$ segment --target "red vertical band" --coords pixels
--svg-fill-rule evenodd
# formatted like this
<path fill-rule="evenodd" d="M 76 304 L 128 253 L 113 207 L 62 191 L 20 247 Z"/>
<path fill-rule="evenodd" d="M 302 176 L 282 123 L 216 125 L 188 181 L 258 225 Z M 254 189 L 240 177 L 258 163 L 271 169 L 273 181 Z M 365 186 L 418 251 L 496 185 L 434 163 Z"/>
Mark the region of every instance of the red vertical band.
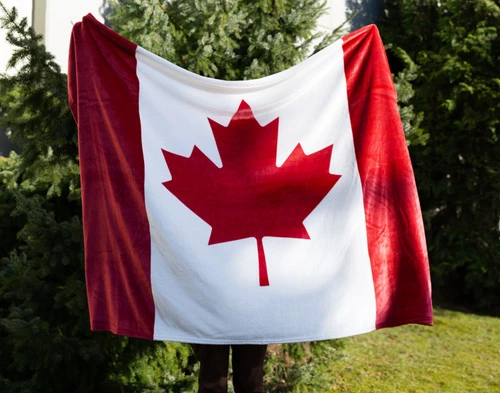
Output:
<path fill-rule="evenodd" d="M 139 83 L 136 73 L 135 45 L 107 28 L 88 14 L 81 23 L 74 24 L 71 42 L 68 77 L 69 101 L 79 129 L 79 152 L 80 156 L 87 290 L 92 330 L 108 330 L 118 334 L 153 339 L 154 325 L 154 308 L 150 278 L 150 236 L 144 196 L 144 165 L 138 104 L 139 100 Z"/>
<path fill-rule="evenodd" d="M 343 38 L 344 62 L 349 107 L 356 157 L 362 185 L 367 230 L 368 244 L 375 289 L 377 313 L 376 328 L 395 326 L 406 323 L 432 324 L 432 312 L 430 279 L 423 225 L 413 172 L 398 111 L 394 86 L 384 48 L 376 26 L 370 25 Z"/>

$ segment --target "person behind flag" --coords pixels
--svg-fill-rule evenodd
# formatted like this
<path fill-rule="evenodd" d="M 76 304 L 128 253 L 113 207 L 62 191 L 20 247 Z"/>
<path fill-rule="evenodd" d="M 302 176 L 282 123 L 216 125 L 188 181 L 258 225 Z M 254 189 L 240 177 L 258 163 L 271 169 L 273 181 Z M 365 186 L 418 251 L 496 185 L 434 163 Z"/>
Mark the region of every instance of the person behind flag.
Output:
<path fill-rule="evenodd" d="M 232 360 L 233 382 L 235 393 L 264 393 L 263 381 L 264 371 L 264 361 L 267 348 L 267 345 L 221 345 L 199 344 L 191 344 L 194 351 L 200 363 L 198 393 L 227 393 L 227 387 L 230 348 L 232 352 Z"/>
<path fill-rule="evenodd" d="M 232 347 L 235 391 L 262 392 L 265 344 L 303 342 L 339 338 L 411 323 L 432 325 L 432 296 L 424 228 L 413 171 L 396 102 L 396 94 L 383 43 L 375 25 L 355 31 L 294 67 L 259 80 L 220 81 L 193 74 L 141 48 L 88 15 L 73 26 L 68 74 L 68 99 L 78 127 L 87 292 L 91 329 L 145 339 L 192 343 L 201 362 L 200 392 L 226 391 L 229 356 Z M 247 179 L 258 179 L 247 193 Z"/>

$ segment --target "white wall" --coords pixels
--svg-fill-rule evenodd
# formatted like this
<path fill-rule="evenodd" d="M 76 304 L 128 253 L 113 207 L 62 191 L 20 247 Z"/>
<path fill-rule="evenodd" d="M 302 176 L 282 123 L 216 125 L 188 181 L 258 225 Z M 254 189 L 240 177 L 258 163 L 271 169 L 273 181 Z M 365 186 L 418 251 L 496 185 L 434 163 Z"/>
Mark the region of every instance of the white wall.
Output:
<path fill-rule="evenodd" d="M 329 31 L 341 25 L 346 19 L 346 0 L 328 0 L 326 5 L 327 9 L 327 13 L 321 17 L 318 22 L 318 25 L 321 30 Z"/>
<path fill-rule="evenodd" d="M 71 31 L 73 24 L 81 20 L 86 14 L 91 13 L 102 22 L 103 18 L 100 11 L 103 1 L 101 0 L 80 0 L 76 1 L 62 0 L 46 0 L 47 4 L 46 13 L 46 26 L 45 43 L 47 48 L 55 57 L 63 72 L 67 70 L 69 43 Z"/>
<path fill-rule="evenodd" d="M 46 5 L 45 20 L 45 44 L 49 52 L 53 54 L 61 67 L 63 72 L 66 72 L 69 43 L 71 30 L 74 23 L 80 21 L 83 16 L 90 12 L 98 19 L 103 21 L 100 11 L 103 4 L 107 4 L 105 0 L 45 0 Z M 32 24 L 32 0 L 1 0 L 9 9 L 14 5 L 18 10 L 20 15 L 28 17 L 28 22 Z M 8 44 L 5 39 L 5 30 L 0 29 L 0 72 L 6 71 L 6 64 L 12 52 L 12 48 Z"/>

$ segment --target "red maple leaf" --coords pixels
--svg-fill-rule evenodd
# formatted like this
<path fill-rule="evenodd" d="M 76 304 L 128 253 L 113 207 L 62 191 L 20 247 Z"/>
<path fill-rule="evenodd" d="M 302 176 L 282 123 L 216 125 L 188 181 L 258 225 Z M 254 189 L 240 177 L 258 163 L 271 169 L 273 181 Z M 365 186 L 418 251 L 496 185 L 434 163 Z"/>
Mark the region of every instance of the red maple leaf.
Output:
<path fill-rule="evenodd" d="M 309 235 L 303 223 L 305 219 L 321 201 L 337 182 L 340 176 L 328 173 L 333 145 L 307 156 L 299 143 L 281 167 L 276 166 L 279 117 L 275 119 L 265 126 L 261 126 L 255 118 L 249 105 L 243 100 L 227 127 L 208 119 L 214 135 L 223 166 L 219 168 L 195 146 L 190 157 L 185 157 L 163 150 L 163 154 L 172 176 L 171 180 L 162 184 L 191 210 L 212 227 L 211 235 L 209 241 L 210 245 L 252 237 L 256 237 L 258 249 L 260 286 L 269 286 L 267 270 L 262 240 L 264 236 L 309 239 Z"/>

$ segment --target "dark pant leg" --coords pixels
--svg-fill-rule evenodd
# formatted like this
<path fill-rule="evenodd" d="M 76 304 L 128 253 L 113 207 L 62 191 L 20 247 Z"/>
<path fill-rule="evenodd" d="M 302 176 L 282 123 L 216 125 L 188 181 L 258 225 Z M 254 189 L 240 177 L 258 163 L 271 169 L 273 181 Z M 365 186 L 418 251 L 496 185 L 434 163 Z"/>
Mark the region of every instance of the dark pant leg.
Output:
<path fill-rule="evenodd" d="M 264 391 L 263 383 L 264 367 L 264 360 L 267 348 L 267 345 L 232 345 L 232 357 L 233 379 L 233 384 L 235 389 L 235 393 L 263 393 Z"/>
<path fill-rule="evenodd" d="M 200 363 L 199 380 L 199 386 L 198 393 L 227 393 L 227 380 L 229 361 L 229 345 L 192 344 L 192 347 Z"/>

